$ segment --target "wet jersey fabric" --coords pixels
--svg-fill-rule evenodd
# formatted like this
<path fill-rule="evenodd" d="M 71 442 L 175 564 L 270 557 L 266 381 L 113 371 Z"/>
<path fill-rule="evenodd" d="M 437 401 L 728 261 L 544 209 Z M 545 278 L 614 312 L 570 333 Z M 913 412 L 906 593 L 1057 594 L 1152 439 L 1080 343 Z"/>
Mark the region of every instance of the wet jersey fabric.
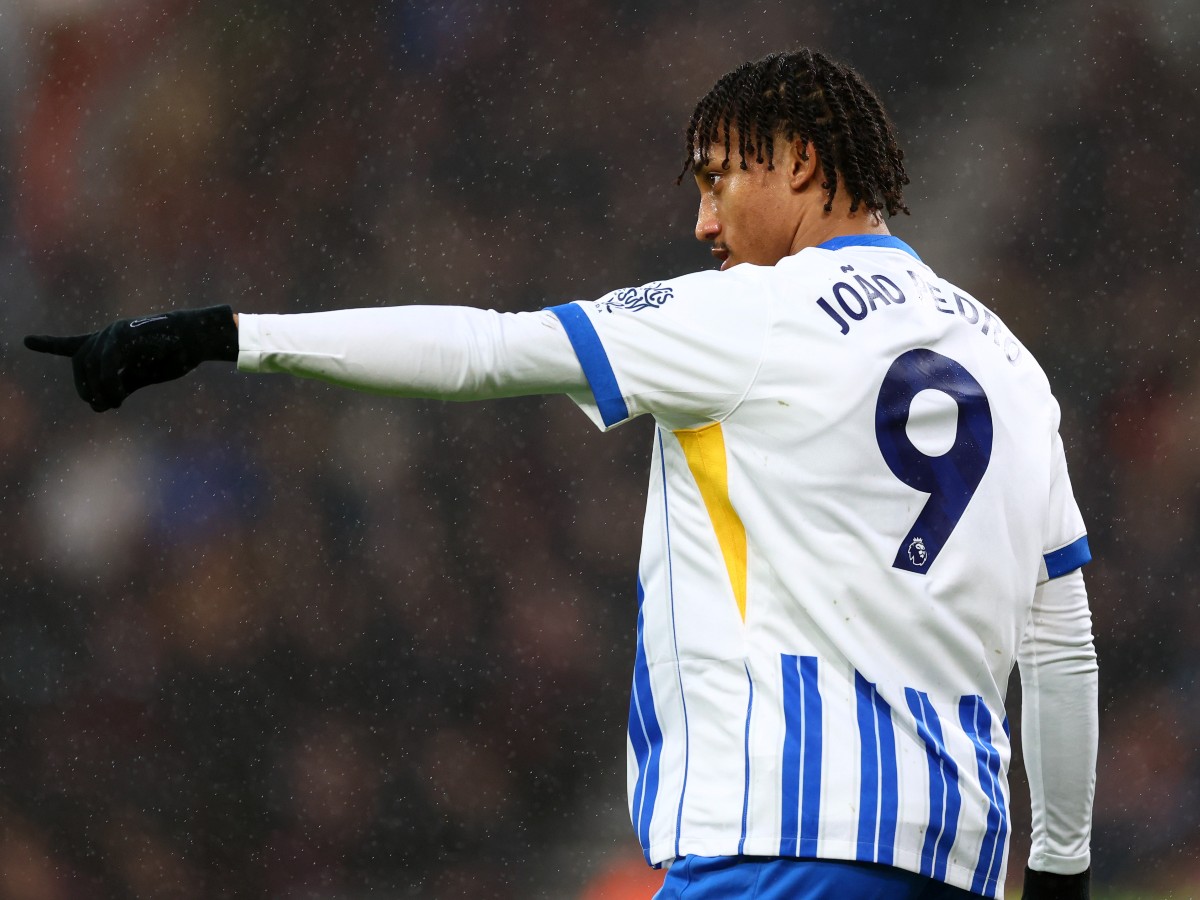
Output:
<path fill-rule="evenodd" d="M 554 306 L 591 387 L 571 397 L 605 430 L 645 413 L 656 421 L 637 593 L 636 660 L 629 717 L 628 772 L 630 816 L 649 864 L 687 856 L 781 856 L 863 861 L 900 867 L 979 894 L 997 896 L 1004 884 L 1009 841 L 1009 734 L 1004 695 L 1038 585 L 1080 568 L 1091 557 L 1058 433 L 1059 409 L 1042 370 L 1026 348 L 985 305 L 935 273 L 895 237 L 843 237 L 763 267 L 747 264 L 616 291 L 597 300 Z"/>

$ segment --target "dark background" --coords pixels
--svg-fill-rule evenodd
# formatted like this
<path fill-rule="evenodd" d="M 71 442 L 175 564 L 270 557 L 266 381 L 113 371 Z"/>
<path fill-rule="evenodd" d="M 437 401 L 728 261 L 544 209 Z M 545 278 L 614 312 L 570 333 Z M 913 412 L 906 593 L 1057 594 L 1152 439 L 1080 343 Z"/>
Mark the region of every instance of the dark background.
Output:
<path fill-rule="evenodd" d="M 0 592 L 0 896 L 8 898 L 574 898 L 638 856 L 624 810 L 624 728 L 635 624 L 633 586 L 648 459 L 648 421 L 600 436 L 565 397 L 462 405 L 380 399 L 284 378 L 248 377 L 214 365 L 97 417 L 73 395 L 67 367 L 19 348 L 24 333 L 88 331 L 112 318 L 227 301 L 243 312 L 289 312 L 413 302 L 532 309 L 713 265 L 693 237 L 694 187 L 675 187 L 691 105 L 730 67 L 771 51 L 808 43 L 856 65 L 886 100 L 907 150 L 912 216 L 890 223 L 934 268 L 993 308 L 1044 364 L 1063 406 L 1063 433 L 1096 561 L 1087 568 L 1102 670 L 1102 737 L 1093 847 L 1096 896 L 1189 897 L 1200 891 L 1200 553 L 1200 377 L 1191 352 L 1197 341 L 1200 13 L 1185 1 L 952 4 L 625 2 L 621 0 L 420 3 L 335 0 L 11 0 L 0 11 Z M 1016 889 L 1028 844 L 1028 803 L 1018 760 L 1010 883 Z"/>

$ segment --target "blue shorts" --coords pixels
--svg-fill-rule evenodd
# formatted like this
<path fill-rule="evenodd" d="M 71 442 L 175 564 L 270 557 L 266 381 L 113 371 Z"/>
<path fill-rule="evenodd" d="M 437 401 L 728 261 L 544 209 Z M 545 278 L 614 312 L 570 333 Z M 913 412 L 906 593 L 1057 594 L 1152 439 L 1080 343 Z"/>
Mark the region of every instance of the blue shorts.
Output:
<path fill-rule="evenodd" d="M 704 857 L 689 855 L 674 862 L 668 871 L 661 890 L 654 895 L 654 900 L 809 900 L 964 900 L 980 896 L 936 880 L 892 866 L 850 861 L 749 857 Z"/>

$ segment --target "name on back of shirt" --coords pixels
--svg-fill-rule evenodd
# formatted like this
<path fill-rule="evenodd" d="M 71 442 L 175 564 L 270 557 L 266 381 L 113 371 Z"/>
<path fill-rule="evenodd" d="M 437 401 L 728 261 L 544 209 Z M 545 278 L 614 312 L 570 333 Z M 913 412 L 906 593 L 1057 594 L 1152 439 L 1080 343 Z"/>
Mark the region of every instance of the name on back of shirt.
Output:
<path fill-rule="evenodd" d="M 853 323 L 862 321 L 875 312 L 904 304 L 909 299 L 895 281 L 882 274 L 859 273 L 853 266 L 845 265 L 840 268 L 847 277 L 831 286 L 832 303 L 824 296 L 818 298 L 815 303 L 836 325 L 843 336 L 850 334 Z M 952 298 L 946 297 L 943 288 L 909 269 L 908 273 L 917 296 L 932 303 L 939 312 L 956 316 L 967 324 L 976 327 L 980 334 L 991 337 L 995 346 L 1001 349 L 1010 363 L 1016 364 L 1022 353 L 1021 344 L 1015 339 L 995 314 L 970 296 L 951 289 Z"/>

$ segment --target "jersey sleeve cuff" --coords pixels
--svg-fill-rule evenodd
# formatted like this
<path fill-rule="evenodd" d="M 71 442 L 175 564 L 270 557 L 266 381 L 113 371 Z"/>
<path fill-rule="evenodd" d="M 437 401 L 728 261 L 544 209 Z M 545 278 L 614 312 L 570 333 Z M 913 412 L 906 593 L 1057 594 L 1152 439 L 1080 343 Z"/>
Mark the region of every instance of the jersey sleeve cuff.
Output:
<path fill-rule="evenodd" d="M 261 338 L 258 315 L 242 313 L 238 317 L 238 339 L 239 351 L 237 359 L 237 370 L 245 372 L 256 373 L 261 371 L 261 364 L 263 355 L 261 347 Z"/>
<path fill-rule="evenodd" d="M 1056 550 L 1044 554 L 1043 561 L 1046 580 L 1053 579 L 1069 573 L 1091 561 L 1092 557 L 1086 534 Z"/>
<path fill-rule="evenodd" d="M 1090 851 L 1079 855 L 1066 856 L 1047 853 L 1031 853 L 1028 862 L 1028 867 L 1037 871 L 1066 876 L 1077 875 L 1087 870 L 1090 866 Z"/>
<path fill-rule="evenodd" d="M 606 351 L 594 326 L 584 310 L 578 304 L 569 303 L 548 308 L 560 321 L 583 369 L 604 427 L 609 429 L 629 418 L 629 412 Z"/>

